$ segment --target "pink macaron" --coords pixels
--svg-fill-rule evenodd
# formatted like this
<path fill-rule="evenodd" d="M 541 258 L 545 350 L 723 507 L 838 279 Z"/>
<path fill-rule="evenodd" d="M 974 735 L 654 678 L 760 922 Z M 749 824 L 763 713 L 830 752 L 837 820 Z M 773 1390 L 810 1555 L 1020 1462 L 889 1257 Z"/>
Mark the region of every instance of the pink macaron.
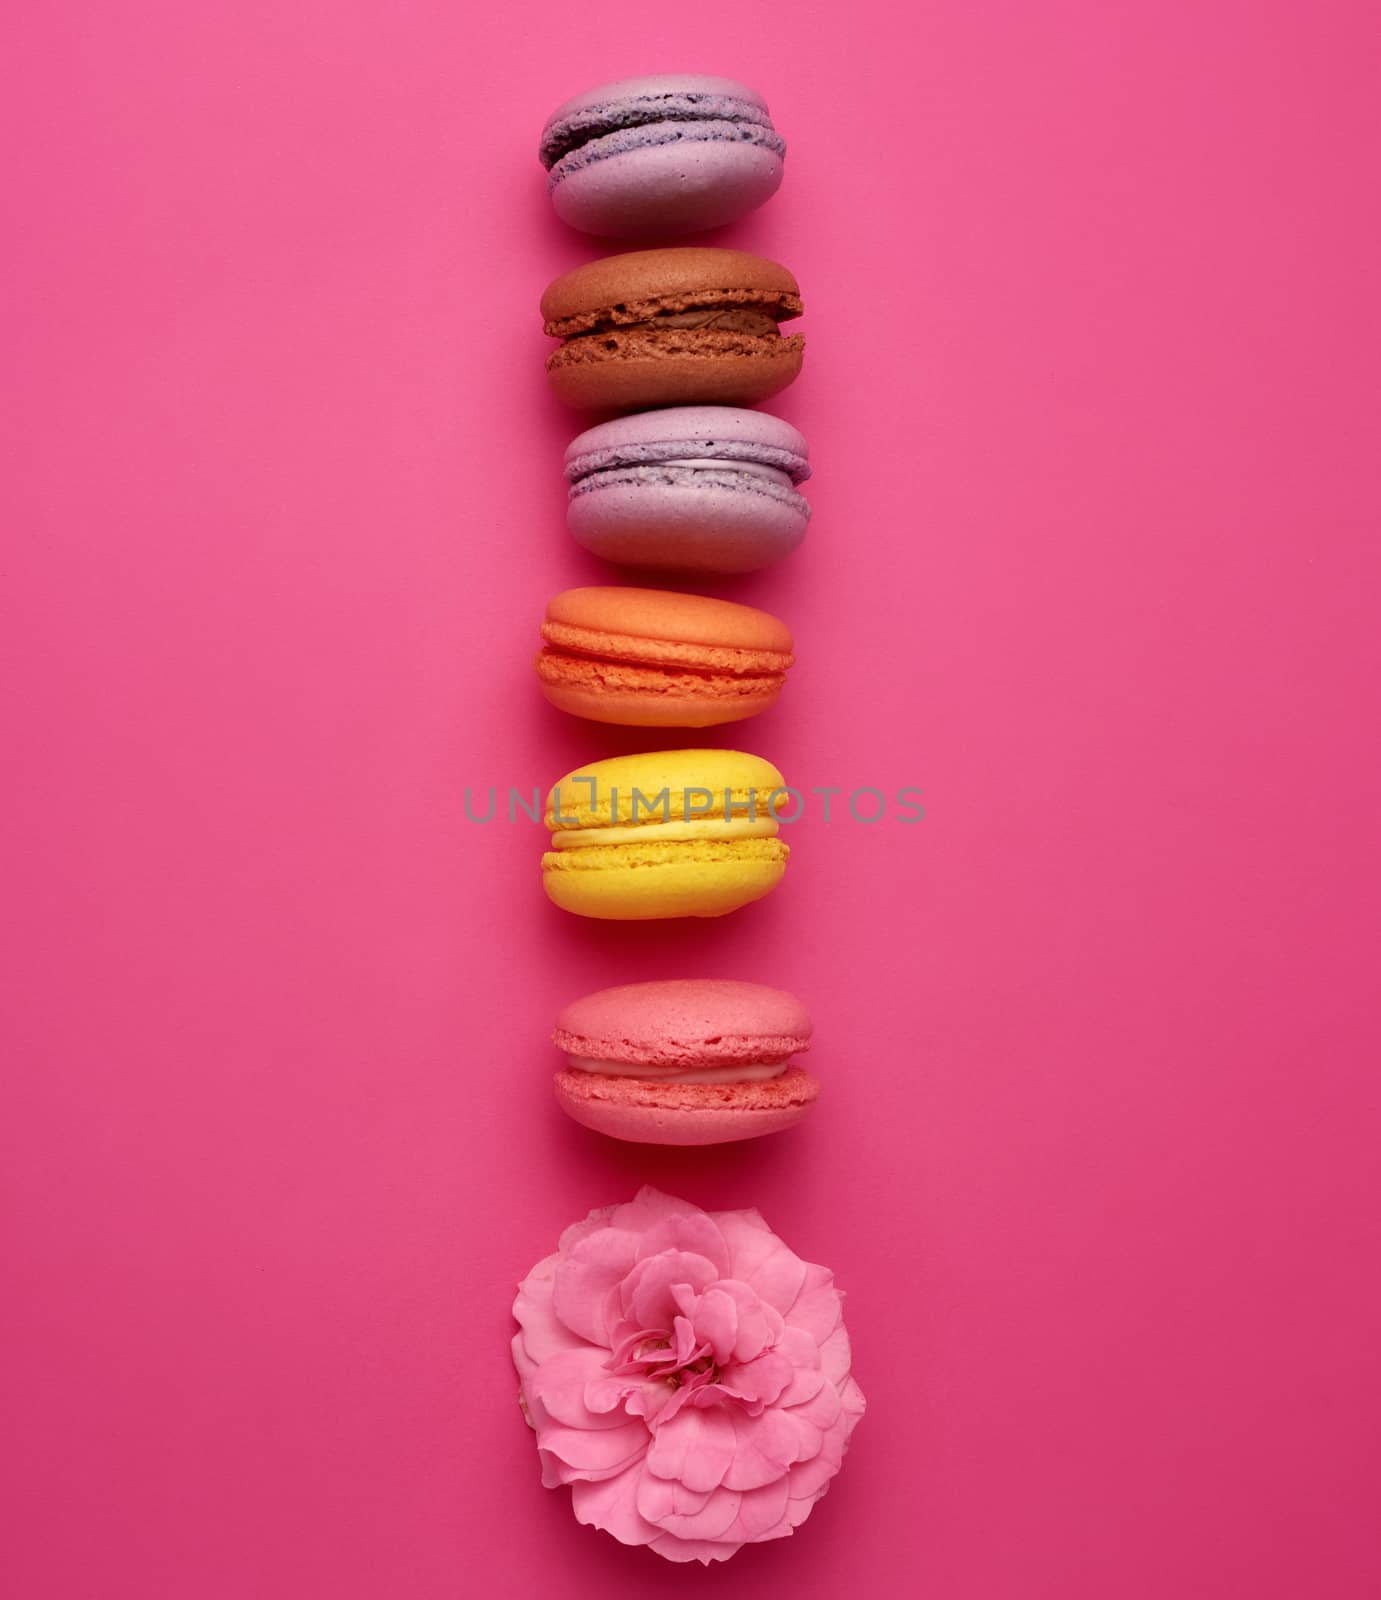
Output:
<path fill-rule="evenodd" d="M 603 990 L 570 1003 L 558 1017 L 552 1039 L 568 1060 L 555 1079 L 557 1101 L 573 1119 L 594 1130 L 628 1142 L 670 1145 L 704 1145 L 748 1139 L 790 1127 L 807 1113 L 819 1094 L 818 1080 L 790 1060 L 809 1048 L 813 1024 L 802 1002 L 787 992 L 752 983 L 712 978 L 631 984 Z"/>

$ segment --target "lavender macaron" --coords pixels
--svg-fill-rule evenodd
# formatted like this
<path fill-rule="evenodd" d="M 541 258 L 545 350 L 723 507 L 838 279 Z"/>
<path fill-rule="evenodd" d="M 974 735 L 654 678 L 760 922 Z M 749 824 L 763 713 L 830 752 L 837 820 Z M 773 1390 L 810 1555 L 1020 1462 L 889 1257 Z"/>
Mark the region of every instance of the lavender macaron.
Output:
<path fill-rule="evenodd" d="M 556 214 L 582 232 L 611 237 L 670 237 L 722 226 L 747 214 L 768 199 L 782 183 L 785 142 L 773 127 L 766 103 L 750 88 L 731 79 L 693 74 L 667 74 L 622 80 L 594 88 L 564 103 L 552 114 L 543 131 L 539 150 Z"/>
<path fill-rule="evenodd" d="M 806 441 L 794 427 L 763 411 L 698 405 L 630 414 L 587 430 L 572 441 L 565 454 L 565 473 L 569 483 L 568 526 L 577 543 L 606 560 L 626 566 L 687 572 L 740 573 L 766 568 L 793 551 L 805 535 L 811 507 L 795 487 L 811 474 Z"/>

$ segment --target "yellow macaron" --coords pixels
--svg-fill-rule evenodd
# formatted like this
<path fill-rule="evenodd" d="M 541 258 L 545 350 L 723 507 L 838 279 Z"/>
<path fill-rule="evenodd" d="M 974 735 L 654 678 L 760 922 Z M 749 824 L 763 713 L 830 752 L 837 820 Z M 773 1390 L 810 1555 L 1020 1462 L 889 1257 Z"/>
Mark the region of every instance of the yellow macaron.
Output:
<path fill-rule="evenodd" d="M 578 915 L 613 921 L 720 916 L 766 895 L 782 879 L 788 854 L 774 811 L 788 806 L 783 778 L 774 766 L 759 757 L 731 750 L 693 749 L 631 755 L 592 763 L 565 776 L 548 795 L 544 820 L 553 837 L 541 863 L 544 887 L 553 903 Z"/>

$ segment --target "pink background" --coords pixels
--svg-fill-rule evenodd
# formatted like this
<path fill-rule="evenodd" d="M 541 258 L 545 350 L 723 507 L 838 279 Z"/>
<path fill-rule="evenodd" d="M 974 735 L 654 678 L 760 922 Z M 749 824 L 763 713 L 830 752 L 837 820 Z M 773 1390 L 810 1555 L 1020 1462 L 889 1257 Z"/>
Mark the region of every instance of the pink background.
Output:
<path fill-rule="evenodd" d="M 1377 13 L 1369 3 L 880 3 L 755 9 L 714 0 L 652 20 L 633 0 L 587 6 L 57 0 L 8 10 L 3 368 L 19 385 L 5 416 L 4 735 L 7 760 L 4 1178 L 4 1592 L 21 1600 L 374 1596 L 918 1593 L 951 1599 L 1374 1596 L 1378 1554 L 1377 514 Z M 558 452 L 577 424 L 545 397 L 536 300 L 547 279 L 595 250 L 548 215 L 534 143 L 552 104 L 599 78 L 687 63 L 760 84 L 791 144 L 785 189 L 727 238 L 789 262 L 806 292 L 807 371 L 778 407 L 814 444 L 813 533 L 789 565 L 724 591 L 778 609 L 798 634 L 800 663 L 780 707 L 731 736 L 802 784 L 921 786 L 923 825 L 801 822 L 787 882 L 772 899 L 721 924 L 629 929 L 563 918 L 538 890 L 539 829 L 466 823 L 462 787 L 533 786 L 634 741 L 550 712 L 529 676 L 541 603 L 557 587 L 612 578 L 565 538 Z M 870 1410 L 842 1476 L 800 1535 L 711 1572 L 670 1568 L 574 1524 L 566 1494 L 542 1492 L 506 1354 L 512 1284 L 572 1219 L 647 1179 L 710 1206 L 756 1203 L 799 1251 L 838 1270 Z M 545 1032 L 560 1002 L 607 981 L 741 972 L 799 990 L 814 1007 L 827 1100 L 810 1127 L 756 1147 L 671 1155 L 604 1143 L 558 1117 Z"/>

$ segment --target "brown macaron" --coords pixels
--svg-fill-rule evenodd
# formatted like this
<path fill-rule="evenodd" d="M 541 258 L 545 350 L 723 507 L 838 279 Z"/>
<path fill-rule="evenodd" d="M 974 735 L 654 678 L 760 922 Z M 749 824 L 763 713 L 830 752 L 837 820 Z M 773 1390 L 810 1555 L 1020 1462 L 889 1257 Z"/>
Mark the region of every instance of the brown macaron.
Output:
<path fill-rule="evenodd" d="M 564 341 L 545 363 L 554 393 L 568 405 L 585 410 L 622 411 L 661 406 L 700 404 L 749 405 L 765 399 L 791 384 L 801 369 L 804 339 L 782 335 L 777 324 L 802 314 L 799 288 L 792 274 L 774 261 L 730 249 L 691 247 L 632 252 L 592 261 L 552 282 L 541 299 L 545 332 Z"/>

